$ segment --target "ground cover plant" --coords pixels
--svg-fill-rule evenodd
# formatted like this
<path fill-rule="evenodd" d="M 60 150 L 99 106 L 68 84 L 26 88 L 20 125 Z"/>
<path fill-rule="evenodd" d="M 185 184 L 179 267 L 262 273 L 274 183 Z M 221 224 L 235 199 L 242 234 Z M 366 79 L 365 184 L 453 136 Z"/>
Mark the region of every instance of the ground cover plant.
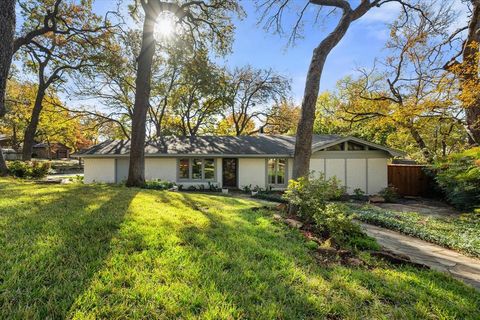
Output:
<path fill-rule="evenodd" d="M 322 265 L 315 258 L 315 251 L 300 232 L 272 218 L 272 211 L 251 200 L 210 194 L 173 192 L 104 185 L 41 185 L 13 179 L 0 179 L 0 295 L 0 318 L 16 319 L 74 318 L 187 319 L 381 319 L 389 318 L 479 319 L 480 293 L 449 277 L 433 271 L 417 269 L 409 266 L 393 266 L 372 258 L 368 266 Z"/>
<path fill-rule="evenodd" d="M 350 207 L 352 212 L 360 220 L 365 222 L 401 232 L 448 248 L 454 249 L 475 257 L 480 257 L 480 213 L 463 214 L 458 216 L 428 216 L 415 212 L 400 212 L 367 205 L 361 208 L 357 206 Z"/>

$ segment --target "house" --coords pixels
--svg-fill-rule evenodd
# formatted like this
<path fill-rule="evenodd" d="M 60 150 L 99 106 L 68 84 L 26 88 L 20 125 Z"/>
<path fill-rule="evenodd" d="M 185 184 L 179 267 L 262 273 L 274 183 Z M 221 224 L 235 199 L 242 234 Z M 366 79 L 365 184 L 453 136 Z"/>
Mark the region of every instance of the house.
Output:
<path fill-rule="evenodd" d="M 220 187 L 233 188 L 241 188 L 249 185 L 264 188 L 285 189 L 292 172 L 295 137 L 261 135 L 257 136 L 231 136 L 165 137 L 158 141 L 145 143 L 145 176 L 147 180 L 159 179 L 173 181 L 184 186 L 216 184 Z M 311 170 L 324 173 L 328 177 L 336 176 L 347 188 L 349 193 L 358 188 L 369 194 L 375 194 L 387 186 L 387 163 L 391 157 L 403 156 L 402 152 L 353 137 L 344 137 L 337 135 L 314 135 L 312 145 Z M 105 141 L 82 152 L 77 156 L 84 157 L 85 183 L 97 182 L 118 183 L 126 180 L 128 173 L 130 141 Z"/>
<path fill-rule="evenodd" d="M 66 145 L 56 142 L 58 143 L 53 143 L 49 144 L 45 143 L 38 143 L 33 146 L 32 156 L 33 158 L 54 159 L 59 159 L 70 158 L 70 149 Z"/>
<path fill-rule="evenodd" d="M 0 134 L 0 148 L 4 148 L 11 147 L 12 141 L 11 137 L 10 137 L 6 135 Z"/>

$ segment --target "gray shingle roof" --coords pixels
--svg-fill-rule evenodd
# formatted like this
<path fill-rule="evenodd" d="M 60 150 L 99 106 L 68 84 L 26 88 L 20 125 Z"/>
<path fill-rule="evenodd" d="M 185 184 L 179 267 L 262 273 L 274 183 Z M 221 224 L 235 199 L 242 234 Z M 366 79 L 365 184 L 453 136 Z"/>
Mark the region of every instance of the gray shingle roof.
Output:
<path fill-rule="evenodd" d="M 295 137 L 278 135 L 260 135 L 256 136 L 199 136 L 193 137 L 167 136 L 157 141 L 146 142 L 145 151 L 146 156 L 159 155 L 244 155 L 253 156 L 258 155 L 274 155 L 293 156 L 294 151 Z M 79 153 L 78 156 L 111 156 L 128 155 L 130 151 L 130 140 L 116 140 L 103 142 Z M 343 142 L 346 138 L 339 135 L 313 135 L 312 148 L 317 149 L 327 145 L 335 144 L 336 141 Z M 383 149 L 387 151 L 388 147 Z"/>

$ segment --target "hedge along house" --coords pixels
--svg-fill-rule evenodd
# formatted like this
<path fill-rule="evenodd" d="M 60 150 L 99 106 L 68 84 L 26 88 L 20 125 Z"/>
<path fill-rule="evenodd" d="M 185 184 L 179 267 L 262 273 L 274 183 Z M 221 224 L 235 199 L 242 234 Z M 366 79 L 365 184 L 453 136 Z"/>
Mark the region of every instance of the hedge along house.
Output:
<path fill-rule="evenodd" d="M 145 176 L 147 180 L 165 180 L 172 181 L 185 187 L 213 184 L 226 188 L 241 188 L 245 186 L 278 189 L 285 189 L 292 174 L 295 137 L 267 135 L 257 136 L 213 136 L 181 137 L 169 136 L 155 142 L 147 142 L 145 149 Z M 353 137 L 344 137 L 336 135 L 314 135 L 312 145 L 312 155 L 310 165 L 311 171 L 324 173 L 327 178 L 335 176 L 347 187 L 347 192 L 351 193 L 357 188 L 368 194 L 375 194 L 387 186 L 387 163 L 391 157 L 403 156 L 402 152 Z M 82 152 L 77 155 L 84 158 L 85 172 L 84 182 L 120 183 L 126 180 L 128 173 L 130 141 L 106 141 Z"/>

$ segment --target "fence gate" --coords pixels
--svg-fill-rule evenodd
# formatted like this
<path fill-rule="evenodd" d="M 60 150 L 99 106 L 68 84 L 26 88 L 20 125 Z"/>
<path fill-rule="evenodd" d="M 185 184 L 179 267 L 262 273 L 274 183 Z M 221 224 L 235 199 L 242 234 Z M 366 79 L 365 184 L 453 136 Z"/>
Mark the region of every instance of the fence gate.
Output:
<path fill-rule="evenodd" d="M 394 186 L 399 194 L 402 196 L 428 196 L 432 191 L 430 189 L 432 185 L 432 179 L 423 172 L 424 165 L 413 165 L 391 164 L 388 167 L 388 184 Z"/>

